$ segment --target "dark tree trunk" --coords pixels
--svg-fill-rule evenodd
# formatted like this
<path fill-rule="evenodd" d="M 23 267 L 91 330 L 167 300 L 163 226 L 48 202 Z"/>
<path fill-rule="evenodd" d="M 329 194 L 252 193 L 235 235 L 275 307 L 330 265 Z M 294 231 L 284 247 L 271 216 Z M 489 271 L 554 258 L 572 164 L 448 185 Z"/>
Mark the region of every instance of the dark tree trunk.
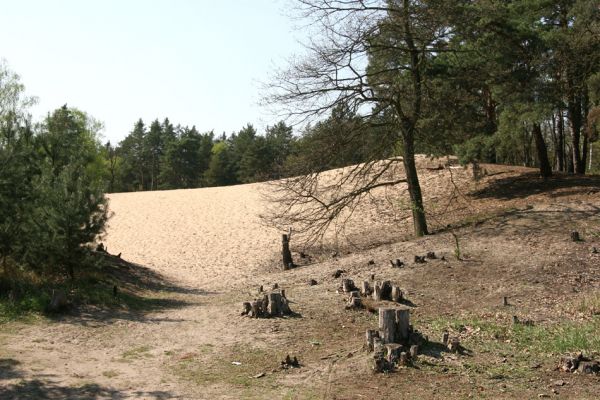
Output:
<path fill-rule="evenodd" d="M 536 148 L 538 154 L 538 158 L 540 166 L 540 173 L 542 177 L 546 178 L 552 176 L 552 169 L 548 158 L 547 149 L 542 133 L 540 123 L 534 123 L 532 135 L 534 136 Z"/>
<path fill-rule="evenodd" d="M 565 145 L 564 126 L 563 113 L 562 108 L 558 110 L 557 126 L 558 136 L 557 140 L 558 142 L 558 146 L 556 150 L 558 162 L 558 170 L 564 173 L 565 169 Z"/>
<path fill-rule="evenodd" d="M 290 238 L 287 234 L 283 234 L 282 237 L 282 253 L 283 269 L 286 270 L 294 267 L 292 256 L 291 253 L 289 246 L 289 242 Z"/>
<path fill-rule="evenodd" d="M 581 151 L 581 130 L 582 126 L 581 105 L 581 99 L 573 93 L 569 93 L 568 115 L 572 132 L 572 155 L 574 167 L 574 172 L 577 174 L 585 174 L 585 166 L 582 162 Z M 570 87 L 568 92 L 573 92 L 574 88 Z M 569 86 L 573 85 L 571 82 Z"/>
<path fill-rule="evenodd" d="M 423 236 L 428 234 L 425 212 L 423 204 L 422 195 L 415 162 L 414 147 L 414 139 L 411 134 L 403 134 L 404 150 L 404 155 L 403 160 L 407 181 L 411 204 L 415 234 L 418 236 Z"/>

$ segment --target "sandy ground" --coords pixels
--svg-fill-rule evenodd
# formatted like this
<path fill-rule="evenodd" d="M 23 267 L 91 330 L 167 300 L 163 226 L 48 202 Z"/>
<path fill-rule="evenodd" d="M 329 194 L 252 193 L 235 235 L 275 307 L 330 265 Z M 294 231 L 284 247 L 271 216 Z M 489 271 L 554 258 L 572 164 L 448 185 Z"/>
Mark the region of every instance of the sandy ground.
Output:
<path fill-rule="evenodd" d="M 231 187 L 137 193 L 114 194 L 109 196 L 109 204 L 112 214 L 105 242 L 112 254 L 122 253 L 123 258 L 146 266 L 188 284 L 208 289 L 230 285 L 232 279 L 245 279 L 254 275 L 278 252 L 281 240 L 277 230 L 262 225 L 259 214 L 263 207 L 263 201 L 255 183 Z"/>
<path fill-rule="evenodd" d="M 417 369 L 406 370 L 385 377 L 368 374 L 361 348 L 365 329 L 378 323 L 369 313 L 346 312 L 332 272 L 340 268 L 357 282 L 373 275 L 400 283 L 414 307 L 410 317 L 429 335 L 440 336 L 435 320 L 466 315 L 491 316 L 504 324 L 515 314 L 544 323 L 574 317 L 570 307 L 586 293 L 600 290 L 599 257 L 590 255 L 589 246 L 600 246 L 600 198 L 597 179 L 537 183 L 529 170 L 516 167 L 489 166 L 489 177 L 474 183 L 469 171 L 458 168 L 452 172 L 461 189 L 458 195 L 447 171 L 421 170 L 427 208 L 438 212 L 430 221 L 437 233 L 422 239 L 401 241 L 412 229 L 400 204 L 404 191 L 387 192 L 368 200 L 346 230 L 353 243 L 362 238 L 362 248 L 342 243 L 336 258 L 331 256 L 332 247 L 308 249 L 312 259 L 296 270 L 283 272 L 279 267 L 280 231 L 262 224 L 259 216 L 265 209 L 262 183 L 221 188 L 118 194 L 110 195 L 111 220 L 105 241 L 109 251 L 139 265 L 140 273 L 158 284 L 146 290 L 147 296 L 163 301 L 160 307 L 144 311 L 86 309 L 50 322 L 8 324 L 0 329 L 0 399 L 50 398 L 104 399 L 139 398 L 143 399 L 334 398 L 387 398 L 394 393 L 408 393 L 417 398 L 529 398 L 548 393 L 552 380 L 567 379 L 569 390 L 560 394 L 566 398 L 593 398 L 600 381 L 557 375 L 543 358 L 541 372 L 493 382 L 466 366 L 476 363 L 496 365 L 502 355 L 476 355 L 469 359 L 442 356 Z M 256 297 L 259 284 L 268 287 L 276 282 L 285 287 L 299 318 L 256 320 L 238 316 L 241 302 Z M 277 364 L 287 354 L 298 354 L 304 367 L 298 370 L 280 371 Z M 447 259 L 422 265 L 412 264 L 412 256 L 434 250 Z M 441 229 L 449 224 L 460 238 L 464 261 L 454 260 L 454 236 Z M 583 246 L 569 241 L 568 234 L 576 228 L 588 239 Z M 500 297 L 509 296 L 515 308 L 508 310 L 498 308 Z M 408 263 L 405 269 L 391 269 L 388 260 L 400 258 Z M 515 369 L 531 363 L 532 359 L 515 360 Z M 317 279 L 318 286 L 307 286 L 308 279 Z M 265 372 L 264 378 L 251 378 Z"/>

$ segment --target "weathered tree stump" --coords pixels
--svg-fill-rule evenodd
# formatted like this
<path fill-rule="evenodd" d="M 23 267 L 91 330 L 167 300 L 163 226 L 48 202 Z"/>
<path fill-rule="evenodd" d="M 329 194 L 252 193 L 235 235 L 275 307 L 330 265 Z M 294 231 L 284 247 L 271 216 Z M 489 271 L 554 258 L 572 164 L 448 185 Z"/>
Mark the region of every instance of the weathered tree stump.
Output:
<path fill-rule="evenodd" d="M 378 301 L 382 300 L 382 296 L 381 285 L 379 282 L 375 282 L 373 289 L 373 300 Z"/>
<path fill-rule="evenodd" d="M 391 295 L 392 287 L 391 281 L 387 280 L 382 282 L 381 287 L 381 298 L 385 300 L 387 300 L 391 299 Z"/>
<path fill-rule="evenodd" d="M 281 293 L 273 292 L 268 295 L 268 302 L 267 311 L 270 317 L 275 317 L 282 315 L 281 310 L 282 297 Z"/>
<path fill-rule="evenodd" d="M 362 301 L 360 297 L 353 297 L 351 298 L 350 298 L 348 303 L 346 307 L 346 309 L 358 309 L 363 307 Z"/>
<path fill-rule="evenodd" d="M 415 255 L 414 258 L 414 262 L 419 264 L 426 263 L 425 256 L 421 256 Z"/>
<path fill-rule="evenodd" d="M 385 357 L 383 353 L 374 353 L 372 361 L 372 367 L 371 367 L 374 373 L 379 373 L 388 372 L 392 370 L 393 368 L 393 364 L 389 363 Z"/>
<path fill-rule="evenodd" d="M 347 278 L 343 278 L 345 279 L 342 279 L 342 288 L 343 292 L 348 293 L 353 291 L 356 290 L 356 287 L 352 279 Z"/>
<path fill-rule="evenodd" d="M 243 308 L 242 315 L 247 315 L 251 312 L 252 308 L 252 306 L 250 302 L 244 302 L 243 304 Z"/>
<path fill-rule="evenodd" d="M 386 357 L 387 361 L 391 363 L 396 363 L 400 358 L 400 354 L 403 352 L 401 351 L 405 348 L 400 344 L 394 343 L 390 343 L 385 345 L 385 347 L 387 351 Z"/>
<path fill-rule="evenodd" d="M 408 353 L 405 352 L 401 352 L 400 355 L 398 362 L 399 365 L 405 366 L 409 365 L 409 360 Z"/>
<path fill-rule="evenodd" d="M 379 332 L 378 330 L 374 330 L 368 329 L 370 330 L 366 330 L 366 347 L 368 351 L 374 351 L 374 340 L 375 338 L 379 338 Z"/>
<path fill-rule="evenodd" d="M 571 234 L 571 240 L 575 242 L 577 242 L 581 241 L 581 239 L 578 231 L 572 231 Z"/>
<path fill-rule="evenodd" d="M 408 309 L 395 309 L 396 331 L 396 339 L 402 342 L 407 342 L 409 338 L 410 328 L 409 317 L 410 313 Z"/>
<path fill-rule="evenodd" d="M 289 246 L 289 242 L 291 234 L 290 235 L 284 234 L 282 236 L 282 250 L 283 270 L 287 270 L 294 266 L 294 265 L 291 253 Z"/>
<path fill-rule="evenodd" d="M 508 297 L 504 296 L 503 299 L 503 306 L 507 306 L 509 305 L 508 301 Z"/>
<path fill-rule="evenodd" d="M 457 337 L 453 337 L 449 339 L 449 341 L 447 347 L 449 351 L 454 353 L 459 352 L 460 348 L 460 342 L 458 338 Z"/>
<path fill-rule="evenodd" d="M 340 277 L 340 276 L 347 271 L 343 270 L 337 269 L 339 270 L 334 271 L 334 274 L 333 272 L 332 277 L 336 278 L 336 279 Z"/>
<path fill-rule="evenodd" d="M 391 300 L 398 303 L 402 301 L 402 293 L 401 289 L 397 286 L 392 286 L 391 295 Z"/>
<path fill-rule="evenodd" d="M 384 344 L 392 343 L 396 343 L 397 332 L 396 313 L 396 309 L 390 308 L 379 308 L 379 328 L 381 335 L 382 340 Z"/>
<path fill-rule="evenodd" d="M 410 348 L 410 355 L 411 359 L 416 360 L 418 355 L 419 346 L 417 345 L 412 345 Z"/>
<path fill-rule="evenodd" d="M 360 291 L 363 296 L 369 296 L 372 292 L 370 285 L 368 281 L 363 281 L 361 286 L 361 290 Z"/>
<path fill-rule="evenodd" d="M 262 301 L 253 301 L 251 304 L 251 310 L 249 314 L 248 313 L 249 316 L 254 318 L 258 318 L 261 316 L 262 312 Z"/>
<path fill-rule="evenodd" d="M 442 341 L 443 345 L 446 346 L 448 345 L 449 337 L 449 333 L 447 332 L 443 332 Z"/>

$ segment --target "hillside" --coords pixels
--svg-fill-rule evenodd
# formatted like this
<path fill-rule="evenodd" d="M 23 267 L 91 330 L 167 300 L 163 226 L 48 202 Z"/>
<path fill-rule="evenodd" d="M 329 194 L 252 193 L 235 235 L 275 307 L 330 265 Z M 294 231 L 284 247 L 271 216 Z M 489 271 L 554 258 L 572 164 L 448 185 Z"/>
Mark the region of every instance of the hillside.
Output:
<path fill-rule="evenodd" d="M 329 235 L 319 246 L 304 248 L 292 238 L 292 254 L 301 266 L 288 272 L 280 269 L 281 232 L 261 221 L 260 215 L 269 210 L 264 196 L 270 184 L 255 184 L 218 188 L 114 194 L 109 197 L 113 214 L 104 242 L 112 254 L 122 254 L 114 275 L 121 278 L 123 292 L 133 292 L 147 299 L 148 308 L 106 310 L 87 306 L 57 319 L 9 323 L 0 327 L 0 398 L 246 398 L 331 399 L 407 397 L 424 398 L 536 398 L 541 395 L 562 398 L 596 398 L 600 377 L 565 373 L 555 369 L 560 356 L 580 350 L 600 357 L 600 269 L 600 255 L 592 250 L 600 247 L 600 177 L 556 177 L 542 182 L 534 169 L 484 164 L 485 175 L 476 182 L 470 170 L 453 165 L 438 170 L 439 161 L 419 157 L 418 164 L 432 235 L 417 239 L 411 237 L 412 227 L 402 186 L 379 191 L 365 201 L 338 235 Z M 338 268 L 355 281 L 391 279 L 404 290 L 413 326 L 431 339 L 414 366 L 386 374 L 374 374 L 367 369 L 369 356 L 362 348 L 366 329 L 377 328 L 377 316 L 365 310 L 344 310 L 346 296 L 337 292 L 341 279 L 331 276 Z M 285 290 L 296 318 L 251 319 L 240 315 L 242 302 L 256 297 L 258 286 L 271 287 L 275 282 Z M 445 330 L 460 338 L 463 355 L 442 351 L 439 342 Z M 280 363 L 287 354 L 298 357 L 302 368 L 281 370 Z M 416 265 L 413 258 L 433 250 L 439 258 Z M 392 268 L 388 260 L 404 260 L 405 268 Z M 574 243 L 569 236 L 576 229 L 584 240 Z M 534 325 L 513 324 L 513 316 Z M 456 258 L 456 240 L 460 247 L 460 260 Z M 309 256 L 301 260 L 300 250 Z"/>

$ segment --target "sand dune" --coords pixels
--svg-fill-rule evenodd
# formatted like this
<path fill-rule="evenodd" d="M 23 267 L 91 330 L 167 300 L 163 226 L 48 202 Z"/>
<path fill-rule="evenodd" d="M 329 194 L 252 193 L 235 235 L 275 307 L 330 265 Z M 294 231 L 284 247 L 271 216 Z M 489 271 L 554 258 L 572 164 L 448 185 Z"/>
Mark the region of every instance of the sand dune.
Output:
<path fill-rule="evenodd" d="M 124 258 L 150 267 L 167 275 L 192 284 L 226 286 L 229 278 L 250 276 L 279 251 L 280 236 L 276 230 L 261 225 L 259 215 L 263 202 L 255 184 L 228 187 L 134 193 L 111 194 L 109 198 L 112 215 L 105 241 L 111 254 L 122 252 Z"/>

